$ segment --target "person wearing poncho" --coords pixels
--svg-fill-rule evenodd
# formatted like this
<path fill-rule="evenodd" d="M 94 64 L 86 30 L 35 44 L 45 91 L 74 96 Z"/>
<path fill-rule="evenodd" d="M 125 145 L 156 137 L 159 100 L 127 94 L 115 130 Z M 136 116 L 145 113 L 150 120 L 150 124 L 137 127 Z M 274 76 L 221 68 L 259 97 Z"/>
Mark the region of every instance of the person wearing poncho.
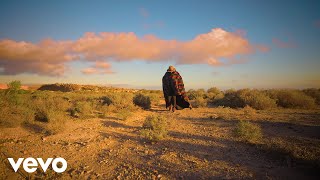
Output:
<path fill-rule="evenodd" d="M 177 108 L 179 110 L 185 108 L 191 108 L 187 95 L 185 91 L 184 84 L 181 76 L 177 70 L 172 66 L 169 66 L 169 67 L 162 79 L 162 82 L 163 92 L 166 104 L 166 108 L 168 108 L 174 112 Z"/>

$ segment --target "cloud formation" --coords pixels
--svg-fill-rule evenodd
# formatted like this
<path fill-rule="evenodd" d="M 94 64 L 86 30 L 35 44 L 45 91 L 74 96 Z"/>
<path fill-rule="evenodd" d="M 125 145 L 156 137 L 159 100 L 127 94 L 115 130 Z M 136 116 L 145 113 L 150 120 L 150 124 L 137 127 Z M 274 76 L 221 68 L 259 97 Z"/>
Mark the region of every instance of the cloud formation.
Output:
<path fill-rule="evenodd" d="M 86 74 L 107 73 L 112 73 L 111 68 L 110 61 L 124 61 L 141 60 L 150 62 L 171 60 L 179 64 L 208 64 L 212 66 L 219 66 L 227 64 L 236 64 L 240 62 L 234 60 L 241 55 L 248 55 L 259 51 L 263 52 L 268 51 L 268 46 L 252 44 L 245 37 L 244 33 L 226 31 L 220 28 L 214 28 L 209 33 L 197 35 L 194 39 L 187 41 L 167 40 L 159 38 L 153 35 L 146 35 L 140 38 L 134 32 L 124 33 L 103 32 L 98 34 L 90 32 L 86 33 L 80 39 L 73 41 L 55 41 L 50 39 L 46 39 L 38 43 L 33 43 L 21 41 L 5 40 L 0 40 L 0 65 L 3 74 L 35 73 L 45 75 L 63 75 L 67 69 L 66 63 L 72 61 L 83 60 L 95 62 L 95 65 L 81 71 Z"/>
<path fill-rule="evenodd" d="M 110 69 L 111 67 L 111 65 L 109 63 L 101 61 L 97 61 L 93 67 L 86 68 L 81 71 L 84 74 L 110 74 L 115 73 Z"/>
<path fill-rule="evenodd" d="M 2 69 L 2 73 L 6 74 L 10 74 L 30 73 L 34 73 L 46 75 L 63 75 L 67 68 L 64 64 L 67 62 L 72 61 L 78 58 L 78 56 L 69 51 L 74 43 L 70 41 L 55 41 L 50 39 L 46 39 L 36 44 L 26 42 L 22 41 L 19 42 L 11 40 L 0 40 L 0 66 Z"/>

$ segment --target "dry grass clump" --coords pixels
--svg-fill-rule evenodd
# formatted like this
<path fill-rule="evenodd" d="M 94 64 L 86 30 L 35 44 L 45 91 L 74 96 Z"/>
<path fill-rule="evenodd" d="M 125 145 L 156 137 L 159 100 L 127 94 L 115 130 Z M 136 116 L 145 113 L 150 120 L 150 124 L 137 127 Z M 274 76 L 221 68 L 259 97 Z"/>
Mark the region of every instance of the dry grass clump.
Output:
<path fill-rule="evenodd" d="M 206 91 L 203 89 L 193 90 L 195 89 L 190 89 L 187 93 L 188 97 L 190 100 L 194 100 L 200 98 L 204 98 L 202 99 L 206 98 Z"/>
<path fill-rule="evenodd" d="M 68 109 L 70 106 L 69 102 L 60 97 L 50 97 L 50 96 L 45 99 L 41 98 L 39 98 L 33 99 L 33 102 L 31 107 L 30 108 L 34 113 L 34 119 L 31 119 L 25 123 L 30 127 L 33 125 L 33 126 L 37 126 L 42 127 L 46 134 L 55 134 L 63 130 L 64 129 L 64 125 L 67 119 L 66 113 Z"/>
<path fill-rule="evenodd" d="M 101 101 L 102 101 L 102 105 L 110 106 L 114 106 L 117 109 L 121 109 L 125 108 L 133 110 L 134 108 L 135 110 L 134 105 L 132 101 L 133 101 L 133 94 L 131 93 L 122 93 L 118 92 L 120 93 L 108 93 L 104 96 L 100 97 Z"/>
<path fill-rule="evenodd" d="M 0 103 L 0 127 L 7 128 L 17 127 L 26 121 L 34 118 L 34 113 L 27 108 L 22 106 L 12 106 L 8 104 L 6 106 L 5 103 Z"/>
<path fill-rule="evenodd" d="M 243 105 L 247 105 L 255 109 L 260 110 L 275 108 L 277 107 L 276 101 L 275 100 L 270 98 L 267 94 L 263 92 L 258 90 L 242 89 L 237 92 L 237 96 L 239 96 L 239 98 L 243 103 Z"/>
<path fill-rule="evenodd" d="M 94 109 L 92 103 L 89 101 L 75 101 L 73 105 L 69 110 L 71 116 L 74 117 L 84 119 L 88 118 L 93 117 L 93 111 Z"/>
<path fill-rule="evenodd" d="M 28 103 L 25 97 L 25 96 L 30 92 L 25 90 L 21 90 L 21 82 L 19 81 L 13 81 L 9 83 L 8 84 L 8 89 L 4 90 L 0 90 L 0 127 L 8 128 L 15 127 L 19 126 L 20 125 L 25 121 L 34 117 L 31 111 L 27 108 Z"/>
<path fill-rule="evenodd" d="M 202 97 L 200 97 L 196 98 L 196 99 L 191 101 L 192 107 L 196 108 L 203 107 L 207 107 L 207 100 Z"/>
<path fill-rule="evenodd" d="M 120 109 L 116 114 L 117 118 L 120 120 L 127 120 L 131 115 L 132 117 L 132 112 L 130 110 L 126 109 Z"/>
<path fill-rule="evenodd" d="M 308 89 L 304 89 L 303 92 L 307 95 L 315 99 L 317 105 L 320 105 L 320 89 L 310 88 Z"/>
<path fill-rule="evenodd" d="M 246 141 L 252 143 L 254 143 L 260 141 L 262 138 L 262 132 L 260 126 L 259 126 L 248 121 L 246 121 L 240 120 L 234 130 L 234 132 L 235 136 L 241 140 Z"/>
<path fill-rule="evenodd" d="M 269 96 L 277 101 L 278 106 L 280 106 L 286 108 L 294 108 L 311 109 L 316 107 L 315 99 L 307 95 L 301 91 L 297 90 L 268 90 L 267 92 Z"/>
<path fill-rule="evenodd" d="M 136 95 L 135 95 L 133 99 L 133 103 L 138 106 L 142 107 L 144 109 L 150 109 L 151 107 L 151 102 L 150 97 L 147 96 L 140 93 Z"/>
<path fill-rule="evenodd" d="M 157 115 L 151 115 L 146 118 L 145 121 L 143 125 L 143 129 L 141 131 L 141 135 L 149 141 L 151 142 L 155 142 L 159 141 L 163 139 L 167 136 L 167 122 L 165 118 L 165 117 Z"/>
<path fill-rule="evenodd" d="M 242 109 L 243 113 L 246 118 L 249 119 L 253 119 L 256 115 L 256 110 L 253 108 L 247 105 L 243 108 Z"/>

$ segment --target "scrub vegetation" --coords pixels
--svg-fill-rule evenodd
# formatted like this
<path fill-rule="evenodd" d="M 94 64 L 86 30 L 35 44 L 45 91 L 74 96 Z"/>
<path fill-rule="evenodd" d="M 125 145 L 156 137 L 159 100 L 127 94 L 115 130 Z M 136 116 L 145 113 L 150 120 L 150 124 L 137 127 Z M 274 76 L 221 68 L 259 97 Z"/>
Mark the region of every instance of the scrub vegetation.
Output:
<path fill-rule="evenodd" d="M 150 90 L 139 90 L 101 87 L 88 85 L 62 84 L 45 85 L 36 89 L 22 90 L 20 81 L 13 81 L 8 84 L 8 89 L 0 90 L 0 146 L 3 152 L 20 157 L 45 157 L 52 154 L 63 157 L 68 161 L 68 169 L 66 173 L 60 174 L 37 172 L 30 178 L 117 179 L 251 179 L 305 179 L 318 177 L 320 165 L 320 128 L 319 89 L 270 89 L 260 90 L 256 89 L 222 90 L 215 87 L 208 89 L 189 90 L 187 94 L 194 108 L 181 110 L 172 113 L 166 110 L 162 91 Z M 0 176 L 5 179 L 18 178 L 19 174 L 9 171 L 4 164 L 0 162 Z"/>

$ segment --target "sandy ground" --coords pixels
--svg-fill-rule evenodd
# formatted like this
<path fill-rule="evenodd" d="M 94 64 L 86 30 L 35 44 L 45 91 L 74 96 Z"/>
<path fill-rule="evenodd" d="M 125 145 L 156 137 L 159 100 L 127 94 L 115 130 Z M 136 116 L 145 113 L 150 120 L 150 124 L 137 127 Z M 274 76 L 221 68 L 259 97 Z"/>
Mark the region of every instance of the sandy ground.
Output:
<path fill-rule="evenodd" d="M 0 179 L 23 179 L 24 176 L 32 178 L 60 179 L 317 179 L 317 174 L 313 174 L 298 166 L 294 166 L 283 159 L 272 156 L 254 145 L 235 140 L 232 136 L 232 129 L 237 121 L 217 118 L 213 108 L 186 109 L 172 113 L 164 110 L 163 106 L 154 107 L 149 111 L 139 110 L 126 121 L 117 120 L 114 116 L 84 120 L 72 120 L 68 121 L 63 132 L 55 135 L 45 136 L 29 131 L 22 127 L 1 129 L 0 135 L 1 139 L 0 145 L 1 149 Z M 41 170 L 29 175 L 20 167 L 21 173 L 14 173 L 7 161 L 6 156 L 15 158 L 22 157 L 41 157 L 45 159 L 51 157 L 63 157 L 68 163 L 68 168 L 64 173 L 58 174 L 49 169 L 45 175 Z M 317 126 L 298 126 L 288 123 L 270 123 L 271 120 L 259 121 L 265 136 L 305 136 L 320 140 L 319 129 L 320 114 L 307 114 L 303 120 L 312 124 L 318 119 Z M 139 132 L 146 116 L 151 114 L 162 114 L 168 118 L 169 126 L 169 135 L 166 139 L 154 144 L 147 143 Z M 284 118 L 288 116 L 284 114 Z"/>

